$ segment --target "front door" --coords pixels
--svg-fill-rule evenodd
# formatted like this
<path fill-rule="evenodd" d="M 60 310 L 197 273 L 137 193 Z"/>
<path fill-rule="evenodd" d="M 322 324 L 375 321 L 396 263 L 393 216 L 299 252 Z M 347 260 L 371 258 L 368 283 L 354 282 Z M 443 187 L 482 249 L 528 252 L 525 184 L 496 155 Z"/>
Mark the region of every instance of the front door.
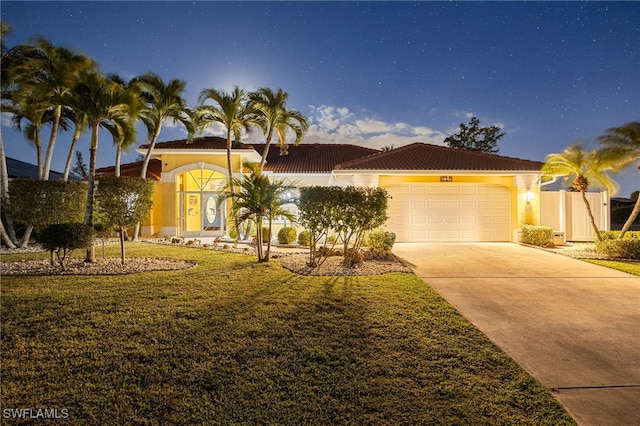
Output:
<path fill-rule="evenodd" d="M 225 206 L 223 194 L 216 192 L 192 191 L 194 192 L 183 192 L 181 199 L 182 231 L 182 236 L 186 237 L 213 236 L 219 236 L 223 235 L 223 225 L 225 218 Z"/>

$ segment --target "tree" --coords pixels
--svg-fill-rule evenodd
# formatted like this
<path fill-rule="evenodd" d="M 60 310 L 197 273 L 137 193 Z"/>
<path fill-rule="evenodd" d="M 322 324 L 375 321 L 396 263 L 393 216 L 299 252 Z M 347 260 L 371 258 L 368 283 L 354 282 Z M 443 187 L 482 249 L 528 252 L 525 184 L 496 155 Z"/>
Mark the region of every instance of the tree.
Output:
<path fill-rule="evenodd" d="M 590 185 L 603 188 L 612 193 L 617 190 L 617 184 L 608 174 L 609 170 L 615 172 L 619 168 L 621 159 L 619 150 L 608 148 L 587 151 L 579 144 L 574 144 L 566 149 L 561 153 L 555 153 L 548 155 L 541 170 L 544 176 L 564 176 L 565 183 L 571 182 L 571 187 L 580 192 L 588 213 L 593 230 L 598 240 L 602 240 L 589 203 L 586 197 L 586 193 Z"/>
<path fill-rule="evenodd" d="M 88 124 L 91 131 L 90 155 L 88 185 L 86 209 L 84 223 L 93 227 L 94 219 L 94 198 L 99 129 L 103 128 L 110 132 L 115 140 L 119 139 L 124 129 L 133 133 L 133 123 L 130 118 L 129 109 L 134 102 L 131 94 L 116 83 L 109 81 L 100 74 L 93 72 L 89 72 L 82 75 L 69 98 L 69 104 L 74 110 L 86 115 Z M 87 251 L 86 262 L 95 262 L 95 247 L 91 246 Z"/>
<path fill-rule="evenodd" d="M 41 179 L 48 179 L 52 159 L 57 136 L 66 102 L 67 97 L 73 88 L 80 73 L 94 70 L 98 67 L 93 60 L 64 47 L 55 46 L 48 40 L 42 37 L 38 37 L 25 44 L 14 47 L 9 53 L 9 67 L 11 68 L 12 82 L 9 95 L 14 107 L 14 119 L 26 118 L 34 125 L 26 128 L 36 146 Z M 44 159 L 42 157 L 42 142 L 40 138 L 40 128 L 45 122 L 51 124 L 51 131 Z"/>
<path fill-rule="evenodd" d="M 267 176 L 261 174 L 260 169 L 253 167 L 251 173 L 241 179 L 233 178 L 233 184 L 239 188 L 232 210 L 238 221 L 238 227 L 247 220 L 256 223 L 258 262 L 267 262 L 270 256 L 272 221 L 276 216 L 284 216 L 293 222 L 294 216 L 287 210 L 282 208 L 283 204 L 290 202 L 284 195 L 292 186 L 284 181 L 278 180 L 271 182 Z M 268 223 L 267 247 L 265 252 L 263 246 L 263 223 L 265 219 Z"/>
<path fill-rule="evenodd" d="M 81 151 L 75 151 L 76 163 L 71 171 L 73 176 L 79 179 L 84 180 L 88 179 L 89 173 L 88 167 L 84 161 Z"/>
<path fill-rule="evenodd" d="M 344 245 L 343 251 L 345 263 L 349 265 L 354 264 L 366 232 L 379 227 L 384 224 L 387 218 L 386 212 L 387 208 L 388 193 L 382 188 L 360 187 L 350 187 L 340 188 L 334 201 L 332 227 L 338 234 Z M 352 244 L 351 250 L 348 245 Z"/>
<path fill-rule="evenodd" d="M 88 128 L 87 116 L 80 111 L 75 111 L 68 108 L 65 112 L 68 118 L 74 125 L 74 131 L 63 174 L 63 180 L 68 180 L 71 171 L 78 176 L 78 171 L 83 171 L 82 178 L 85 179 L 88 177 L 88 169 L 82 170 L 78 170 L 77 167 L 84 164 L 81 160 L 81 155 L 76 151 L 77 143 L 82 133 L 84 133 Z M 73 170 L 71 168 L 74 156 L 76 159 L 76 164 Z M 80 158 L 77 158 L 79 154 Z"/>
<path fill-rule="evenodd" d="M 55 46 L 47 39 L 40 37 L 32 41 L 32 47 L 30 68 L 33 72 L 30 77 L 24 83 L 35 93 L 39 93 L 47 102 L 51 111 L 51 131 L 43 166 L 43 179 L 48 179 L 55 145 L 63 110 L 66 106 L 66 98 L 73 89 L 77 78 L 80 73 L 98 69 L 97 65 L 93 59 L 63 47 Z"/>
<path fill-rule="evenodd" d="M 298 222 L 309 232 L 309 260 L 308 264 L 313 267 L 319 266 L 316 255 L 318 242 L 327 237 L 332 225 L 332 219 L 331 208 L 333 204 L 333 193 L 336 187 L 313 186 L 300 188 L 300 194 L 298 200 Z"/>
<path fill-rule="evenodd" d="M 193 137 L 194 127 L 192 118 L 193 112 L 182 96 L 186 87 L 186 81 L 175 79 L 166 83 L 157 75 L 150 72 L 134 79 L 132 83 L 133 87 L 138 90 L 145 102 L 145 106 L 140 113 L 140 119 L 146 126 L 149 144 L 143 160 L 140 177 L 146 178 L 148 165 L 154 148 L 161 132 L 164 121 L 170 119 L 175 123 L 180 123 L 186 128 L 189 140 Z M 136 241 L 139 231 L 139 224 L 136 224 L 133 237 Z"/>
<path fill-rule="evenodd" d="M 625 164 L 631 164 L 640 158 L 640 122 L 634 121 L 621 126 L 608 129 L 603 136 L 599 137 L 599 141 L 602 146 L 609 147 L 620 150 L 623 161 L 621 166 L 625 168 Z M 631 227 L 640 213 L 640 198 L 636 197 L 636 202 L 632 211 L 629 217 L 623 226 L 619 236 L 621 240 L 625 234 Z M 638 166 L 640 173 L 640 163 Z"/>
<path fill-rule="evenodd" d="M 97 211 L 104 225 L 115 228 L 120 235 L 121 253 L 121 263 L 125 264 L 125 246 L 124 242 L 125 228 L 136 224 L 147 216 L 152 206 L 153 181 L 144 178 L 122 177 L 107 177 L 100 180 L 97 186 L 96 199 Z"/>
<path fill-rule="evenodd" d="M 132 85 L 140 92 L 145 102 L 145 107 L 140 114 L 140 118 L 147 128 L 149 145 L 144 158 L 140 177 L 145 178 L 151 155 L 162 129 L 164 121 L 171 119 L 174 124 L 180 123 L 186 128 L 189 140 L 195 131 L 192 119 L 193 110 L 187 105 L 186 100 L 182 97 L 186 87 L 186 81 L 175 79 L 166 83 L 157 74 L 147 73 L 132 80 Z"/>
<path fill-rule="evenodd" d="M 127 82 L 120 76 L 116 74 L 110 74 L 106 76 L 108 80 L 120 86 L 122 90 L 126 92 L 130 95 L 128 109 L 129 123 L 135 123 L 140 116 L 140 113 L 144 106 L 143 99 L 141 95 L 134 86 L 133 82 Z M 126 126 L 122 128 L 118 128 L 117 137 L 114 137 L 114 144 L 116 145 L 115 176 L 119 178 L 121 170 L 121 160 L 122 152 L 128 152 L 131 147 L 136 141 L 136 136 L 135 127 L 133 126 Z M 116 127 L 120 127 L 118 123 L 115 123 Z"/>
<path fill-rule="evenodd" d="M 274 131 L 277 132 L 280 149 L 280 155 L 288 155 L 287 149 L 286 134 L 290 129 L 295 135 L 294 145 L 298 145 L 302 140 L 308 128 L 308 121 L 301 113 L 295 110 L 286 108 L 286 101 L 289 94 L 281 89 L 274 93 L 270 88 L 263 87 L 249 94 L 249 99 L 250 105 L 258 111 L 263 116 L 266 127 L 264 128 L 266 139 L 261 161 L 260 168 L 264 167 L 273 135 Z"/>
<path fill-rule="evenodd" d="M 384 189 L 380 188 L 346 187 L 316 187 L 301 188 L 298 206 L 299 210 L 298 220 L 308 231 L 310 235 L 310 265 L 317 266 L 315 252 L 317 242 L 331 230 L 335 231 L 343 242 L 344 261 L 348 265 L 353 264 L 356 260 L 366 232 L 383 225 L 387 218 L 386 214 L 388 195 Z M 352 249 L 348 248 L 351 243 Z"/>
<path fill-rule="evenodd" d="M 240 143 L 242 131 L 249 131 L 250 127 L 257 125 L 264 128 L 264 120 L 253 108 L 248 105 L 245 92 L 236 85 L 231 93 L 209 88 L 202 90 L 199 96 L 199 105 L 195 112 L 196 127 L 202 131 L 208 127 L 218 123 L 226 129 L 226 143 L 229 191 L 233 204 L 235 201 L 235 194 L 231 156 L 231 150 L 234 145 Z M 213 101 L 213 104 L 205 104 L 209 101 Z"/>
<path fill-rule="evenodd" d="M 11 26 L 4 22 L 0 22 L 0 88 L 1 92 L 0 99 L 5 99 L 5 95 L 11 85 L 10 70 L 6 65 L 8 61 L 7 49 L 5 41 L 6 36 L 12 31 Z M 0 208 L 5 207 L 8 201 L 8 171 L 2 135 L 0 129 Z M 15 232 L 12 219 L 5 211 L 0 211 L 0 233 L 3 241 L 8 248 L 16 249 L 16 242 Z M 7 228 L 5 228 L 2 218 L 3 213 L 7 223 Z M 4 102 L 2 102 L 2 109 L 4 106 Z"/>
<path fill-rule="evenodd" d="M 459 133 L 446 137 L 444 141 L 449 147 L 454 148 L 476 151 L 492 154 L 496 154 L 500 151 L 497 147 L 498 142 L 506 133 L 500 133 L 500 127 L 496 125 L 485 127 L 480 127 L 480 122 L 478 118 L 472 117 L 468 126 L 463 123 L 459 125 L 460 129 Z"/>

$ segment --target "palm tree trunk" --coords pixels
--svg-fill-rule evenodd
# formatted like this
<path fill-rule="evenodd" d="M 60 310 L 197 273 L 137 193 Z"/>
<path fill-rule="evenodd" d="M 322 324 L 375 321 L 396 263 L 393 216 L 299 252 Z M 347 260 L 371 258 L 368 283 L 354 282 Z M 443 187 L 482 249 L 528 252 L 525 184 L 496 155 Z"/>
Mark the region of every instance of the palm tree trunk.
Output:
<path fill-rule="evenodd" d="M 4 227 L 4 223 L 0 220 L 0 232 L 2 240 L 8 248 L 13 249 L 17 248 L 16 247 L 16 246 L 10 238 Z"/>
<path fill-rule="evenodd" d="M 45 179 L 44 178 L 44 169 L 42 159 L 42 150 L 40 134 L 40 130 L 38 129 L 35 133 L 35 142 L 37 159 L 38 173 L 38 178 L 41 180 Z"/>
<path fill-rule="evenodd" d="M 85 214 L 85 224 L 93 227 L 94 223 L 93 222 L 94 217 L 93 213 L 94 203 L 95 179 L 97 157 L 98 139 L 99 123 L 94 123 L 92 127 L 92 131 L 90 151 L 90 165 L 88 183 L 87 200 Z M 91 246 L 87 249 L 85 262 L 92 263 L 96 261 L 95 256 L 95 248 L 92 243 Z"/>
<path fill-rule="evenodd" d="M 636 202 L 630 216 L 629 217 L 623 226 L 618 239 L 622 239 L 627 231 L 630 229 L 632 224 L 633 224 L 640 213 L 640 195 L 636 200 Z"/>
<path fill-rule="evenodd" d="M 229 184 L 230 196 L 232 201 L 232 205 L 236 203 L 235 190 L 233 180 L 233 174 L 231 157 L 232 133 L 230 127 L 227 131 L 227 147 L 226 145 L 228 172 Z M 238 234 L 238 238 L 240 238 L 240 227 L 238 224 L 238 218 L 236 213 L 233 218 L 236 229 Z"/>
<path fill-rule="evenodd" d="M 76 130 L 72 139 L 71 147 L 70 147 L 68 156 L 65 165 L 63 176 L 63 180 L 66 181 L 68 180 L 75 151 L 80 135 L 80 131 Z"/>
<path fill-rule="evenodd" d="M 120 236 L 121 254 L 121 264 L 124 265 L 125 263 L 125 228 L 121 227 L 119 232 Z"/>
<path fill-rule="evenodd" d="M 260 166 L 260 170 L 262 170 L 266 161 L 271 141 L 272 139 L 273 129 L 272 126 L 269 130 L 265 143 L 265 147 L 264 147 L 261 161 Z"/>
<path fill-rule="evenodd" d="M 116 177 L 120 177 L 121 173 L 121 160 L 122 148 L 121 144 L 118 144 L 116 148 L 115 170 L 114 172 L 115 176 Z"/>
<path fill-rule="evenodd" d="M 157 126 L 155 131 L 149 144 L 149 147 L 145 155 L 141 171 L 141 178 L 146 178 L 147 173 L 148 165 L 150 161 L 152 151 L 154 148 L 160 133 L 162 126 L 161 121 Z M 134 227 L 133 236 L 132 240 L 137 242 L 141 225 L 139 221 Z"/>
<path fill-rule="evenodd" d="M 595 220 L 589 203 L 586 197 L 586 192 L 584 191 L 580 191 L 583 201 L 584 202 L 587 209 L 587 212 L 590 219 L 591 225 L 595 233 L 596 237 L 598 241 L 602 241 L 602 237 L 601 236 L 598 228 L 596 224 L 595 225 Z"/>
<path fill-rule="evenodd" d="M 8 171 L 2 137 L 0 132 L 0 208 L 7 205 L 8 197 Z M 2 239 L 8 247 L 13 249 L 16 248 L 16 243 L 15 230 L 13 226 L 13 222 L 10 215 L 5 212 L 5 218 L 7 222 L 7 229 L 5 229 L 4 224 L 1 219 L 1 213 L 0 216 L 0 223 L 1 227 L 0 231 Z"/>
<path fill-rule="evenodd" d="M 43 179 L 48 180 L 54 148 L 56 142 L 62 110 L 62 106 L 59 105 L 54 108 L 54 120 L 52 124 L 52 128 L 45 158 L 43 174 Z"/>
<path fill-rule="evenodd" d="M 259 223 L 261 223 L 262 219 L 259 215 L 256 215 L 256 222 L 257 226 L 256 235 L 256 246 L 258 257 L 258 261 L 262 263 L 263 256 L 262 235 L 262 229 Z"/>

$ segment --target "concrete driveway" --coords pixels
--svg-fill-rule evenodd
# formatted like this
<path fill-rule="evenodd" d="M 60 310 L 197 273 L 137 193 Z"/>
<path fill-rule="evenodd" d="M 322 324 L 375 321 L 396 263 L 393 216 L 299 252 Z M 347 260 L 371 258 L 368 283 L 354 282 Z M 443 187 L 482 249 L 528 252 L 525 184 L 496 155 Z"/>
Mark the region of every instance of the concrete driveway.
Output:
<path fill-rule="evenodd" d="M 494 342 L 544 385 L 553 390 L 555 396 L 580 425 L 640 425 L 640 277 L 601 267 L 553 253 L 512 243 L 399 243 L 394 246 L 394 253 L 413 264 L 415 272 Z"/>

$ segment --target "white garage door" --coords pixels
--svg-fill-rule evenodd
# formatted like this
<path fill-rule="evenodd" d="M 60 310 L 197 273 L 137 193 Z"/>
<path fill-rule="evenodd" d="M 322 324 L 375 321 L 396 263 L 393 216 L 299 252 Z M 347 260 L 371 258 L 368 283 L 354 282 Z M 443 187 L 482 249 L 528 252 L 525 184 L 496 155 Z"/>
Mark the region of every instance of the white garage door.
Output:
<path fill-rule="evenodd" d="M 467 184 L 403 184 L 385 188 L 392 197 L 389 202 L 387 230 L 396 233 L 396 242 L 431 242 L 482 241 L 509 241 L 510 232 L 509 213 L 509 189 L 503 186 Z"/>

